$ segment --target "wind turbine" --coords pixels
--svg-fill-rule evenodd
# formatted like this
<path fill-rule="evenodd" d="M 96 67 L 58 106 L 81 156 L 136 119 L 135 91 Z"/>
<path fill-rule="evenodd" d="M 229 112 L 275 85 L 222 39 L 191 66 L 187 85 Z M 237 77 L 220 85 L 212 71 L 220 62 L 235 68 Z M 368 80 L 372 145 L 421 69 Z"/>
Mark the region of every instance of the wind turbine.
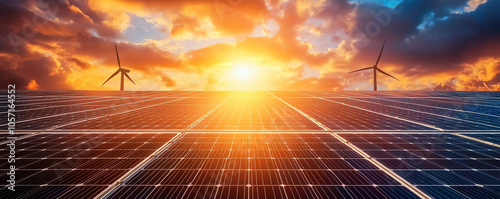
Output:
<path fill-rule="evenodd" d="M 360 71 L 371 69 L 373 69 L 374 75 L 374 91 L 377 91 L 377 71 L 378 71 L 397 80 L 400 81 L 397 78 L 385 72 L 378 68 L 378 64 L 382 53 L 385 45 L 385 40 L 383 44 L 383 45 L 377 60 L 375 64 L 375 65 L 357 70 L 349 72 L 348 74 Z"/>
<path fill-rule="evenodd" d="M 128 74 L 131 71 L 128 69 L 122 68 L 120 64 L 120 61 L 117 49 L 117 46 L 115 42 L 115 49 L 118 63 L 119 69 L 108 78 L 101 86 L 102 86 L 112 78 L 118 74 L 119 73 L 121 73 L 120 91 L 123 91 L 124 89 L 124 76 L 125 76 L 135 85 L 134 81 L 130 78 Z"/>

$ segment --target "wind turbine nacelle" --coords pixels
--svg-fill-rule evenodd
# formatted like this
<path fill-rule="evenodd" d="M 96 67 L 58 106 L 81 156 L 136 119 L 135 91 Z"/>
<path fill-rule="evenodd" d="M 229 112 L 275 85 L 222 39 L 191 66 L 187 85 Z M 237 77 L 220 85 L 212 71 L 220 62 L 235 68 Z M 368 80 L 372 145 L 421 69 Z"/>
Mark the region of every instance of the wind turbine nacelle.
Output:
<path fill-rule="evenodd" d="M 128 73 L 131 71 L 129 69 L 121 68 L 120 70 L 123 72 Z"/>

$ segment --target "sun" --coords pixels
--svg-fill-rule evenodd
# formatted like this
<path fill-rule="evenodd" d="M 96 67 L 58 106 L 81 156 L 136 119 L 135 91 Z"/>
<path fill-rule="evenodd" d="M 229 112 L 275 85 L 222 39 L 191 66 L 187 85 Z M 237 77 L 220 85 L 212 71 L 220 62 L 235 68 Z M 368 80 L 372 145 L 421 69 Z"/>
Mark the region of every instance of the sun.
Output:
<path fill-rule="evenodd" d="M 258 63 L 256 63 L 249 59 L 247 62 L 241 61 L 229 63 L 224 67 L 219 76 L 218 82 L 220 82 L 219 89 L 222 90 L 268 90 L 272 85 L 269 84 L 268 78 L 269 72 L 266 67 Z"/>
<path fill-rule="evenodd" d="M 240 81 L 247 81 L 253 79 L 255 75 L 255 67 L 249 66 L 251 65 L 241 64 L 237 64 L 233 66 L 233 73 L 234 77 L 238 79 Z"/>

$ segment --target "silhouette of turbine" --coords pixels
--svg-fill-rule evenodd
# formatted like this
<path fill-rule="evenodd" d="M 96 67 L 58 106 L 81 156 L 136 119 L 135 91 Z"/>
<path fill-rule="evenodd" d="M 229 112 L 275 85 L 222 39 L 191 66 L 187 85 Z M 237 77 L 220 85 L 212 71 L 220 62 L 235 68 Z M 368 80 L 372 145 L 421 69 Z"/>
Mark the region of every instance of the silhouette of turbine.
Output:
<path fill-rule="evenodd" d="M 377 91 L 377 71 L 382 73 L 399 81 L 397 78 L 385 72 L 378 68 L 378 64 L 385 45 L 385 40 L 383 44 L 383 45 L 377 60 L 375 64 L 375 65 L 357 70 L 349 72 L 348 74 L 365 70 L 372 69 L 373 69 L 374 73 L 374 91 Z"/>
<path fill-rule="evenodd" d="M 118 63 L 119 69 L 108 78 L 101 86 L 102 86 L 112 78 L 118 74 L 119 73 L 121 73 L 120 92 L 124 90 L 124 76 L 126 77 L 135 85 L 134 81 L 132 80 L 128 74 L 131 71 L 128 69 L 122 68 L 121 66 L 119 57 L 116 42 L 115 44 L 115 49 Z"/>

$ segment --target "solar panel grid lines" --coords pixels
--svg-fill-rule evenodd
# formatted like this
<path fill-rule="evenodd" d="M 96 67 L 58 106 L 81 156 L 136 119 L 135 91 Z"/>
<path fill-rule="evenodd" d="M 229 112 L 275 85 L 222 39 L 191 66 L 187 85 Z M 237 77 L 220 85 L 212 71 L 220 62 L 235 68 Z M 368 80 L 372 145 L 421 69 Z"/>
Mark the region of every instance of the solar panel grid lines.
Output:
<path fill-rule="evenodd" d="M 363 97 L 362 99 L 366 100 L 370 100 L 375 102 L 378 101 L 386 101 L 393 102 L 399 104 L 403 104 L 399 106 L 405 108 L 404 106 L 407 106 L 407 108 L 414 107 L 418 108 L 413 110 L 418 110 L 419 107 L 427 107 L 435 109 L 445 110 L 449 111 L 444 113 L 455 112 L 466 113 L 484 115 L 488 117 L 500 117 L 500 116 L 492 114 L 473 111 L 465 110 L 464 111 L 461 107 L 457 109 L 457 107 L 448 107 L 436 106 L 435 103 L 430 103 L 428 99 L 426 102 L 428 103 L 419 103 L 418 106 L 415 103 L 416 99 L 412 98 L 405 98 L 381 97 L 377 98 L 371 97 Z M 461 106 L 468 105 L 470 105 L 466 103 L 462 103 Z M 500 106 L 495 108 L 500 112 Z M 344 95 L 341 96 L 349 97 L 350 96 Z M 451 103 L 449 102 L 440 102 L 443 103 Z M 407 101 L 411 99 L 411 103 Z M 489 107 L 492 108 L 494 107 Z"/>
<path fill-rule="evenodd" d="M 342 137 L 332 132 L 332 135 L 343 142 L 357 152 L 367 159 L 372 163 L 392 177 L 407 188 L 409 189 L 421 198 L 433 198 L 428 195 L 403 178 L 381 163 L 373 159 L 372 157 L 362 150 L 355 145 L 346 140 Z"/>
<path fill-rule="evenodd" d="M 98 101 L 91 99 L 86 98 L 85 101 L 86 102 L 71 103 L 70 100 L 64 100 L 64 103 L 68 103 L 70 104 L 60 105 L 44 106 L 33 108 L 29 108 L 27 109 L 23 107 L 23 108 L 19 110 L 19 112 L 32 111 L 36 110 L 40 110 L 52 108 L 71 107 L 77 105 L 85 107 L 86 106 L 103 106 L 102 103 L 104 102 L 108 102 L 121 101 L 122 99 L 111 98 L 109 97 L 105 97 L 104 100 L 98 100 Z M 41 104 L 47 105 L 47 103 L 43 103 Z M 93 104 L 100 104 L 98 105 L 91 105 Z M 32 104 L 30 103 L 30 105 L 34 105 Z M 115 104 L 117 103 L 113 103 L 111 104 Z M 5 113 L 7 112 L 3 112 L 1 113 Z M 134 99 L 132 98 L 131 98 L 129 99 Z"/>
<path fill-rule="evenodd" d="M 91 120 L 59 128 L 59 130 L 88 130 L 127 131 L 146 130 L 181 131 L 215 106 L 224 99 L 214 99 L 186 98 L 188 99 L 180 100 L 175 102 L 162 104 L 153 107 L 149 107 L 106 117 L 98 120 Z"/>
<path fill-rule="evenodd" d="M 165 104 L 174 102 L 185 99 L 189 99 L 189 97 L 181 97 L 183 98 L 172 99 L 168 101 L 162 102 L 159 103 L 146 106 L 143 105 L 135 107 L 131 109 L 123 111 L 117 111 L 117 112 L 101 116 L 85 119 L 78 121 L 67 123 L 63 125 L 59 125 L 57 128 L 49 129 L 50 130 L 61 129 L 59 128 L 63 127 L 79 123 L 83 122 L 92 121 L 96 119 L 104 118 L 132 112 L 140 110 L 146 109 L 157 106 L 163 105 Z M 203 94 L 204 93 L 200 93 L 196 94 L 191 96 L 195 96 Z"/>
<path fill-rule="evenodd" d="M 46 116 L 31 118 L 21 120 L 17 122 L 18 126 L 18 127 L 22 127 L 23 123 L 26 123 L 31 121 L 46 120 L 52 121 L 56 121 L 58 120 L 52 118 L 62 118 L 62 116 L 66 116 L 65 118 L 69 118 L 68 116 L 76 116 L 80 114 L 84 114 L 91 113 L 98 115 L 110 114 L 121 111 L 120 107 L 121 108 L 130 109 L 132 105 L 133 107 L 131 108 L 138 106 L 137 103 L 150 101 L 154 100 L 158 100 L 153 98 L 152 99 L 148 99 L 139 101 L 127 102 L 116 105 L 109 107 L 103 107 L 94 109 L 82 110 L 83 111 L 70 112 L 56 113 Z M 102 111 L 106 109 L 109 111 Z M 3 126 L 7 124 L 5 124 L 0 125 Z M 161 98 L 159 101 L 162 101 Z M 104 114 L 102 113 L 100 112 L 104 112 Z M 30 128 L 33 129 L 33 127 Z"/>
<path fill-rule="evenodd" d="M 60 105 L 61 102 L 68 103 L 72 103 L 76 102 L 76 104 L 91 103 L 96 100 L 93 99 L 85 98 L 72 99 L 68 100 L 67 98 L 55 98 L 57 99 L 53 99 L 45 101 L 41 101 L 40 99 L 24 100 L 19 100 L 18 98 L 18 104 L 15 106 L 22 107 L 24 111 L 26 106 L 28 107 L 37 105 L 41 105 L 42 106 L 37 108 L 43 108 L 43 106 L 55 104 Z M 100 97 L 108 100 L 109 100 L 109 97 Z M 6 105 L 6 102 L 1 103 Z M 82 101 L 84 102 L 79 102 Z"/>
<path fill-rule="evenodd" d="M 86 118 L 82 120 L 74 122 L 70 122 L 63 125 L 59 125 L 58 127 L 62 127 L 68 125 L 74 124 L 79 122 L 88 121 L 95 119 L 100 119 L 98 118 L 106 117 L 110 115 L 118 114 L 122 113 L 127 112 L 127 111 L 121 112 L 113 111 L 116 113 L 109 114 L 105 116 L 99 117 L 90 118 Z M 29 137 L 36 135 L 36 132 L 35 134 L 30 134 L 18 137 L 17 140 L 20 140 L 24 138 Z M 54 130 L 56 128 L 50 128 L 48 129 L 40 129 L 37 133 L 41 133 L 41 132 Z M 200 95 L 206 92 L 201 92 L 203 93 L 199 93 L 195 95 L 192 96 Z M 5 141 L 1 143 L 6 143 L 9 141 Z M 141 107 L 137 108 L 140 109 L 141 109 Z M 128 111 L 132 111 L 133 110 L 128 110 Z M 180 98 L 183 99 L 185 98 Z M 133 109 L 136 110 L 138 109 Z M 144 108 L 143 106 L 142 108 Z"/>
<path fill-rule="evenodd" d="M 356 146 L 350 143 L 346 140 L 334 133 L 331 129 L 312 118 L 310 116 L 291 105 L 282 100 L 282 102 L 286 104 L 292 108 L 296 110 L 306 117 L 310 119 L 317 124 L 326 130 L 332 133 L 333 136 L 337 139 L 362 156 L 367 160 L 376 166 L 388 175 L 390 176 L 421 198 L 432 198 L 414 186 L 403 178 L 398 175 L 384 165 L 377 161 L 373 159 L 367 154 Z"/>
<path fill-rule="evenodd" d="M 276 131 L 303 130 L 307 131 L 316 130 L 321 130 L 305 118 L 274 98 L 232 98 L 212 115 L 193 128 L 193 130 L 208 131 L 212 130 L 221 131 L 233 131 L 244 130 L 267 131 L 271 130 Z"/>
<path fill-rule="evenodd" d="M 201 178 L 199 176 L 200 172 L 202 172 L 202 168 L 206 165 L 207 165 L 207 161 L 203 161 L 203 162 L 201 165 L 199 170 L 198 170 L 194 176 L 194 177 L 191 182 L 189 182 L 188 186 L 197 185 L 205 185 L 205 183 L 197 182 L 197 178 Z M 209 157 L 216 145 L 216 144 L 220 137 L 220 133 L 219 135 L 211 147 L 210 152 L 209 152 L 207 157 Z M 208 177 L 210 182 L 214 181 L 214 179 L 210 179 L 210 178 L 214 178 L 214 173 L 213 175 L 211 172 L 210 177 Z M 208 195 L 209 197 L 212 196 L 213 191 L 212 193 L 207 194 L 203 194 L 203 197 L 205 197 Z M 183 197 L 186 195 L 189 189 L 189 187 L 184 193 L 182 196 Z M 198 190 L 194 190 L 194 188 L 189 191 L 191 192 L 198 192 Z M 214 198 L 217 193 L 217 189 L 216 191 L 215 189 Z M 203 180 L 206 180 L 205 177 L 203 177 Z M 231 147 L 230 152 L 231 153 L 232 149 Z M 194 195 L 198 195 L 197 193 Z M 192 193 L 189 194 L 192 195 Z M 210 184 L 209 182 L 208 184 Z"/>
<path fill-rule="evenodd" d="M 53 114 L 46 116 L 38 117 L 31 119 L 22 120 L 17 122 L 17 123 L 21 123 L 36 120 L 48 118 L 61 116 L 71 114 L 75 114 L 89 111 L 93 111 L 105 109 L 109 109 L 111 107 L 100 107 L 98 108 L 90 109 L 78 111 L 61 113 L 59 114 Z M 116 106 L 112 108 L 115 108 L 121 106 L 126 106 L 132 104 L 133 104 L 150 101 L 154 100 L 158 100 L 153 98 L 154 99 L 147 99 L 135 102 L 126 103 L 117 105 L 114 105 Z M 0 126 L 5 126 L 5 124 L 1 124 Z"/>
<path fill-rule="evenodd" d="M 382 131 L 386 130 L 395 131 L 437 131 L 441 130 L 432 126 L 404 119 L 405 118 L 395 117 L 390 115 L 369 110 L 346 104 L 331 102 L 327 99 L 315 98 L 297 100 L 288 98 L 283 100 L 292 105 L 301 107 L 302 111 L 313 117 L 317 120 L 322 123 L 330 129 L 337 131 Z M 312 104 L 307 106 L 303 104 Z"/>
<path fill-rule="evenodd" d="M 270 92 L 269 92 L 272 96 L 276 98 L 282 102 L 286 105 L 288 106 L 302 115 L 310 120 L 314 123 L 319 126 L 324 130 L 329 131 L 329 128 L 319 122 L 318 121 L 307 114 L 298 109 L 294 106 L 291 105 L 285 101 L 280 98 L 279 98 Z"/>
<path fill-rule="evenodd" d="M 484 125 L 470 126 L 464 130 L 453 130 L 465 124 L 458 120 L 418 113 L 413 110 L 460 118 L 470 114 L 471 121 L 489 120 L 498 117 L 497 106 L 500 100 L 489 96 L 477 96 L 473 93 L 434 92 L 328 92 L 272 91 L 268 92 L 221 91 L 217 92 L 182 92 L 183 100 L 107 117 L 105 124 L 98 119 L 81 122 L 44 132 L 19 129 L 17 144 L 19 159 L 18 186 L 24 199 L 30 196 L 60 198 L 76 197 L 99 198 L 98 193 L 107 193 L 106 198 L 339 198 L 422 198 L 397 180 L 398 176 L 432 198 L 490 198 L 500 194 L 500 130 Z M 112 92 L 61 91 L 57 92 L 30 92 L 24 95 L 25 100 L 37 99 L 54 99 L 58 102 L 37 110 L 44 111 L 36 113 L 24 106 L 25 113 L 33 113 L 33 118 L 76 110 L 80 103 L 86 103 L 82 107 L 94 108 L 100 103 L 106 106 L 114 102 L 104 100 L 109 96 L 128 96 Z M 170 92 L 139 92 L 132 95 L 131 100 L 150 99 L 175 99 Z M 63 165 L 72 160 L 83 161 L 76 169 L 59 169 L 61 177 L 55 178 L 48 173 L 55 171 L 50 166 Z M 447 132 L 413 123 L 418 122 L 435 125 L 428 120 L 434 120 L 439 128 L 451 130 Z M 397 175 L 392 176 L 368 159 L 373 159 Z M 61 121 L 40 120 L 48 123 L 33 123 L 33 129 L 40 125 L 57 124 Z M 104 136 L 105 142 L 87 141 L 90 137 Z M 75 153 L 82 142 L 93 143 L 90 147 L 80 147 L 83 151 Z M 82 119 L 90 113 L 75 114 L 73 119 Z M 88 98 L 96 102 L 72 101 L 79 98 Z M 464 115 L 452 115 L 465 109 Z M 104 192 L 111 187 L 115 188 L 112 193 Z M 394 108 L 386 105 L 409 109 L 408 111 Z M 176 136 L 168 139 L 162 134 Z M 97 95 L 105 98 L 92 98 Z M 392 118 L 399 117 L 410 121 Z M 51 95 L 46 98 L 39 95 Z M 373 112 L 357 109 L 363 108 Z M 331 102 L 320 98 L 339 102 Z"/>
<path fill-rule="evenodd" d="M 6 144 L 10 142 L 7 137 L 11 136 L 5 132 L 4 133 L 0 132 L 0 134 L 4 139 L 0 141 L 0 145 L 2 145 Z M 35 134 L 26 133 L 28 134 L 24 133 L 16 133 L 16 135 L 12 137 L 16 137 L 17 140 L 21 139 L 25 137 L 30 137 L 34 135 Z"/>
<path fill-rule="evenodd" d="M 86 189 L 101 190 L 115 178 L 117 178 L 128 170 L 128 166 L 133 165 L 138 159 L 142 159 L 146 156 L 151 153 L 148 146 L 164 142 L 176 134 L 160 134 L 156 133 L 150 134 L 107 134 L 103 135 L 81 134 L 71 134 L 71 136 L 61 134 L 41 133 L 25 139 L 30 142 L 22 142 L 15 145 L 24 149 L 18 152 L 17 157 L 16 164 L 19 168 L 17 172 L 19 179 L 16 184 L 16 188 L 23 191 L 9 192 L 5 191 L 5 186 L 0 190 L 5 192 L 3 196 L 9 198 L 36 198 L 51 195 L 55 198 L 72 195 L 86 195 L 90 197 Z M 106 148 L 105 152 L 120 151 L 123 149 L 131 153 L 115 153 L 108 158 L 103 158 L 104 161 L 94 158 L 105 154 L 98 153 L 96 149 L 107 144 L 112 144 Z M 147 153 L 136 153 L 131 147 L 136 149 L 145 151 Z"/>
<path fill-rule="evenodd" d="M 319 98 L 324 100 L 365 110 L 395 118 L 402 119 L 409 121 L 413 123 L 417 123 L 423 125 L 442 131 L 475 131 L 472 129 L 483 130 L 492 130 L 496 131 L 499 127 L 495 126 L 467 120 L 451 117 L 418 111 L 404 108 L 394 107 L 390 105 L 384 104 L 377 104 L 375 103 L 353 98 Z M 359 104 L 364 102 L 376 104 L 374 107 L 374 105 L 368 106 L 368 104 Z M 441 119 L 438 120 L 434 120 L 435 116 Z M 392 111 L 397 109 L 403 111 Z M 432 121 L 433 125 L 427 123 Z M 358 103 L 357 101 L 363 101 Z M 389 109 L 394 108 L 396 109 Z"/>
<path fill-rule="evenodd" d="M 120 178 L 116 180 L 112 183 L 105 189 L 95 196 L 94 198 L 103 198 L 107 196 L 108 194 L 112 192 L 115 187 L 119 186 L 126 180 L 136 172 L 140 169 L 147 165 L 147 164 L 152 158 L 156 157 L 163 151 L 172 143 L 180 137 L 181 137 L 182 133 L 180 133 L 175 135 L 172 139 L 167 142 L 165 142 L 162 146 L 157 149 L 151 154 L 140 162 L 135 166 L 129 170 L 128 171 L 128 172 L 123 174 Z"/>
<path fill-rule="evenodd" d="M 223 101 L 214 108 L 201 117 L 189 126 L 188 126 L 187 130 L 191 130 L 193 127 L 197 125 L 201 122 L 206 118 L 212 114 L 212 113 L 218 109 L 230 99 L 236 92 L 233 92 Z"/>
<path fill-rule="evenodd" d="M 113 99 L 122 101 L 123 99 L 139 99 L 155 97 L 163 97 L 165 96 L 153 95 L 148 94 L 141 96 L 133 96 L 128 95 L 122 96 L 117 95 L 113 96 L 91 96 L 93 95 L 85 96 L 80 96 L 76 97 L 72 96 L 57 96 L 53 97 L 47 96 L 41 96 L 44 98 L 43 100 L 39 99 L 29 99 L 38 96 L 32 96 L 26 100 L 21 96 L 25 96 L 22 91 L 16 96 L 18 97 L 16 101 L 16 107 L 20 107 L 19 111 L 26 111 L 33 108 L 47 108 L 48 105 L 57 106 L 63 106 L 74 105 L 73 103 L 76 101 L 84 101 L 83 104 L 90 104 L 98 102 L 103 103 L 95 99 L 106 99 L 102 102 L 106 102 L 109 99 Z M 171 93 L 171 95 L 166 96 L 176 96 L 182 93 Z M 6 103 L 6 101 L 2 101 L 2 103 Z M 33 100 L 36 103 L 32 103 Z M 80 103 L 74 103 L 77 104 L 82 104 Z M 126 101 L 132 101 L 128 100 Z"/>
<path fill-rule="evenodd" d="M 493 146 L 447 133 L 445 134 L 342 134 L 343 137 L 359 147 L 409 181 L 423 191 L 436 197 L 484 198 L 483 197 L 487 198 L 491 196 L 499 194 L 500 182 L 500 166 L 497 158 L 500 151 L 498 147 Z"/>
<path fill-rule="evenodd" d="M 465 135 L 457 133 L 451 133 L 454 135 L 462 137 L 468 139 L 472 140 L 486 144 L 491 145 L 497 147 L 499 147 L 500 149 L 500 144 L 498 144 L 491 142 L 480 139 Z"/>
<path fill-rule="evenodd" d="M 166 150 L 170 147 L 172 143 L 176 143 L 175 142 L 183 137 L 187 131 L 211 114 L 223 104 L 232 96 L 233 96 L 235 92 L 233 92 L 233 93 L 211 110 L 201 117 L 190 125 L 186 127 L 186 129 L 177 135 L 176 135 L 175 139 L 171 142 L 166 143 L 161 147 L 153 154 L 152 158 L 145 159 L 139 164 L 119 179 L 120 184 L 117 185 L 119 186 L 110 186 L 101 192 L 95 197 L 98 198 L 107 198 L 123 185 L 124 184 L 120 182 L 125 182 L 130 180 L 132 178 L 142 169 L 147 166 Z"/>
<path fill-rule="evenodd" d="M 488 97 L 483 97 L 479 96 L 473 97 L 469 94 L 461 97 L 451 94 L 452 95 L 439 95 L 439 92 L 430 92 L 425 96 L 420 97 L 412 96 L 415 92 L 399 92 L 402 94 L 394 95 L 378 95 L 374 93 L 362 94 L 357 94 L 355 95 L 351 92 L 347 93 L 337 92 L 336 91 L 334 96 L 328 96 L 333 94 L 330 92 L 318 92 L 313 92 L 314 95 L 310 94 L 310 96 L 327 97 L 327 98 L 334 97 L 339 97 L 368 98 L 388 99 L 409 100 L 413 101 L 418 100 L 424 100 L 429 102 L 433 102 L 449 103 L 463 105 L 469 105 L 482 106 L 496 108 L 500 108 L 500 101 L 496 100 L 492 96 Z M 489 105 L 485 102 L 490 102 L 493 104 Z M 454 91 L 450 93 L 455 93 Z"/>
<path fill-rule="evenodd" d="M 458 104 L 471 104 L 477 106 L 487 107 L 492 108 L 500 108 L 500 105 L 497 103 L 484 103 L 481 101 L 475 101 L 468 99 L 456 99 L 438 98 L 433 98 L 429 100 L 431 101 L 440 102 L 444 102 Z"/>
<path fill-rule="evenodd" d="M 136 106 L 132 108 L 128 107 L 123 107 L 126 109 L 122 110 L 120 110 L 112 109 L 116 111 L 107 114 L 99 114 L 96 116 L 90 117 L 80 118 L 77 120 L 72 120 L 59 124 L 49 127 L 45 127 L 45 129 L 39 129 L 45 131 L 50 131 L 62 128 L 63 127 L 79 123 L 98 119 L 121 114 L 139 110 L 147 108 L 156 106 L 167 103 L 174 102 L 179 100 L 186 99 L 187 98 L 178 98 L 180 99 L 175 99 L 170 101 L 157 103 L 151 105 L 141 106 Z M 128 104 L 123 104 L 123 106 L 126 106 L 130 104 Z M 45 118 L 40 118 L 36 120 L 43 119 L 47 119 Z M 81 113 L 87 113 L 85 111 Z M 131 103 L 134 104 L 136 103 Z M 55 115 L 58 116 L 60 115 Z"/>
<path fill-rule="evenodd" d="M 486 113 L 476 112 L 465 110 L 460 110 L 449 108 L 442 107 L 436 106 L 427 105 L 423 104 L 419 104 L 418 106 L 433 108 L 437 109 L 450 111 L 457 112 L 467 113 L 472 114 L 476 114 L 485 116 L 490 117 L 500 118 L 500 116 Z M 380 100 L 395 102 L 401 103 L 409 105 L 413 105 L 412 103 L 408 103 L 408 102 L 394 100 L 386 98 L 380 98 Z"/>
<path fill-rule="evenodd" d="M 353 98 L 350 98 L 350 100 L 354 100 L 369 103 L 376 104 L 382 106 L 387 107 L 404 110 L 407 111 L 419 113 L 421 114 L 434 116 L 446 118 L 454 120 L 457 120 L 463 123 L 469 123 L 478 124 L 484 126 L 492 127 L 496 129 L 500 129 L 500 126 L 496 126 L 494 121 L 488 121 L 488 117 L 491 117 L 491 116 L 484 117 L 486 116 L 484 116 L 479 119 L 479 120 L 473 121 L 469 119 L 469 120 L 464 119 L 445 115 L 438 114 L 426 111 L 421 111 L 413 109 L 405 108 L 392 105 L 388 104 L 382 104 L 365 100 Z M 487 121 L 485 123 L 481 122 L 478 122 L 482 120 L 480 120 L 481 119 L 483 119 L 483 121 Z M 493 120 L 497 120 L 496 116 Z M 448 130 L 452 130 L 454 129 L 450 129 Z"/>
<path fill-rule="evenodd" d="M 297 133 L 286 134 L 280 133 L 270 134 L 254 133 L 250 134 L 238 133 L 189 133 L 175 145 L 182 146 L 184 150 L 191 148 L 188 153 L 183 155 L 181 159 L 177 157 L 175 165 L 161 163 L 157 164 L 141 174 L 137 175 L 133 183 L 123 187 L 112 198 L 123 197 L 131 191 L 138 197 L 156 198 L 160 194 L 178 198 L 191 198 L 199 192 L 197 181 L 213 178 L 205 174 L 215 173 L 215 178 L 223 180 L 218 184 L 214 184 L 218 181 L 205 185 L 209 191 L 204 192 L 206 197 L 221 198 L 229 197 L 234 198 L 257 198 L 258 196 L 270 198 L 295 198 L 299 197 L 318 198 L 327 198 L 328 192 L 314 190 L 319 189 L 334 189 L 344 190 L 346 198 L 358 197 L 364 194 L 387 198 L 397 193 L 391 193 L 387 188 L 392 187 L 404 196 L 416 198 L 411 192 L 402 190 L 390 184 L 384 184 L 374 187 L 371 181 L 375 178 L 369 170 L 358 171 L 354 170 L 350 172 L 345 169 L 336 169 L 328 170 L 326 164 L 320 161 L 341 161 L 341 159 L 330 159 L 326 158 L 319 159 L 312 153 L 307 156 L 292 159 L 290 152 L 290 159 L 273 152 L 277 149 L 270 147 L 280 143 L 290 149 L 306 152 L 312 150 L 307 148 L 301 149 L 295 147 L 300 146 L 308 146 L 301 143 L 305 141 L 317 144 L 309 146 L 316 148 L 318 143 L 328 148 L 323 141 L 314 139 L 316 137 L 309 134 L 300 134 L 301 138 L 297 138 Z M 216 168 L 224 168 L 222 174 L 213 169 L 212 158 L 204 156 L 198 156 L 197 148 L 213 148 L 214 140 L 217 140 L 216 145 L 223 144 L 218 142 L 232 142 L 232 150 L 219 158 L 225 161 L 224 165 L 230 164 L 229 168 L 225 166 Z M 329 178 L 319 175 L 325 172 L 331 176 L 343 175 L 342 181 L 330 182 L 322 181 Z M 305 168 L 300 170 L 282 168 L 288 164 L 282 164 L 282 160 L 292 160 L 298 168 Z M 155 180 L 148 183 L 146 179 L 155 179 L 159 169 L 168 172 L 160 181 Z M 298 173 L 304 173 L 300 176 L 308 182 L 296 181 L 297 177 L 289 176 Z M 357 179 L 367 181 L 362 185 L 355 185 Z M 190 171 L 199 172 L 197 176 L 189 176 Z M 260 150 L 269 152 L 264 157 L 262 153 L 255 153 Z M 328 139 L 324 141 L 330 142 L 331 135 L 325 134 Z M 364 193 L 366 188 L 371 189 L 369 193 Z M 216 153 L 215 150 L 206 154 Z M 308 161 L 315 162 L 312 166 Z M 178 187 L 184 187 L 180 192 Z M 381 174 L 376 172 L 375 177 Z M 303 140 L 306 136 L 309 140 Z M 234 149 L 234 143 L 238 143 Z M 208 170 L 204 166 L 210 166 Z M 198 168 L 203 168 L 200 172 Z M 235 155 L 231 155 L 234 151 Z"/>
<path fill-rule="evenodd" d="M 444 108 L 457 110 L 460 111 L 467 111 L 484 114 L 492 115 L 496 116 L 500 114 L 500 107 L 496 107 L 488 106 L 480 104 L 464 103 L 458 103 L 450 101 L 435 101 L 431 99 L 427 98 L 428 99 L 414 98 L 383 98 L 392 100 L 419 105 L 424 105 Z"/>
<path fill-rule="evenodd" d="M 477 139 L 485 141 L 496 144 L 500 144 L 500 137 L 498 133 L 495 133 L 489 132 L 487 133 L 461 133 L 459 134 L 464 135 L 470 137 L 477 138 Z"/>

